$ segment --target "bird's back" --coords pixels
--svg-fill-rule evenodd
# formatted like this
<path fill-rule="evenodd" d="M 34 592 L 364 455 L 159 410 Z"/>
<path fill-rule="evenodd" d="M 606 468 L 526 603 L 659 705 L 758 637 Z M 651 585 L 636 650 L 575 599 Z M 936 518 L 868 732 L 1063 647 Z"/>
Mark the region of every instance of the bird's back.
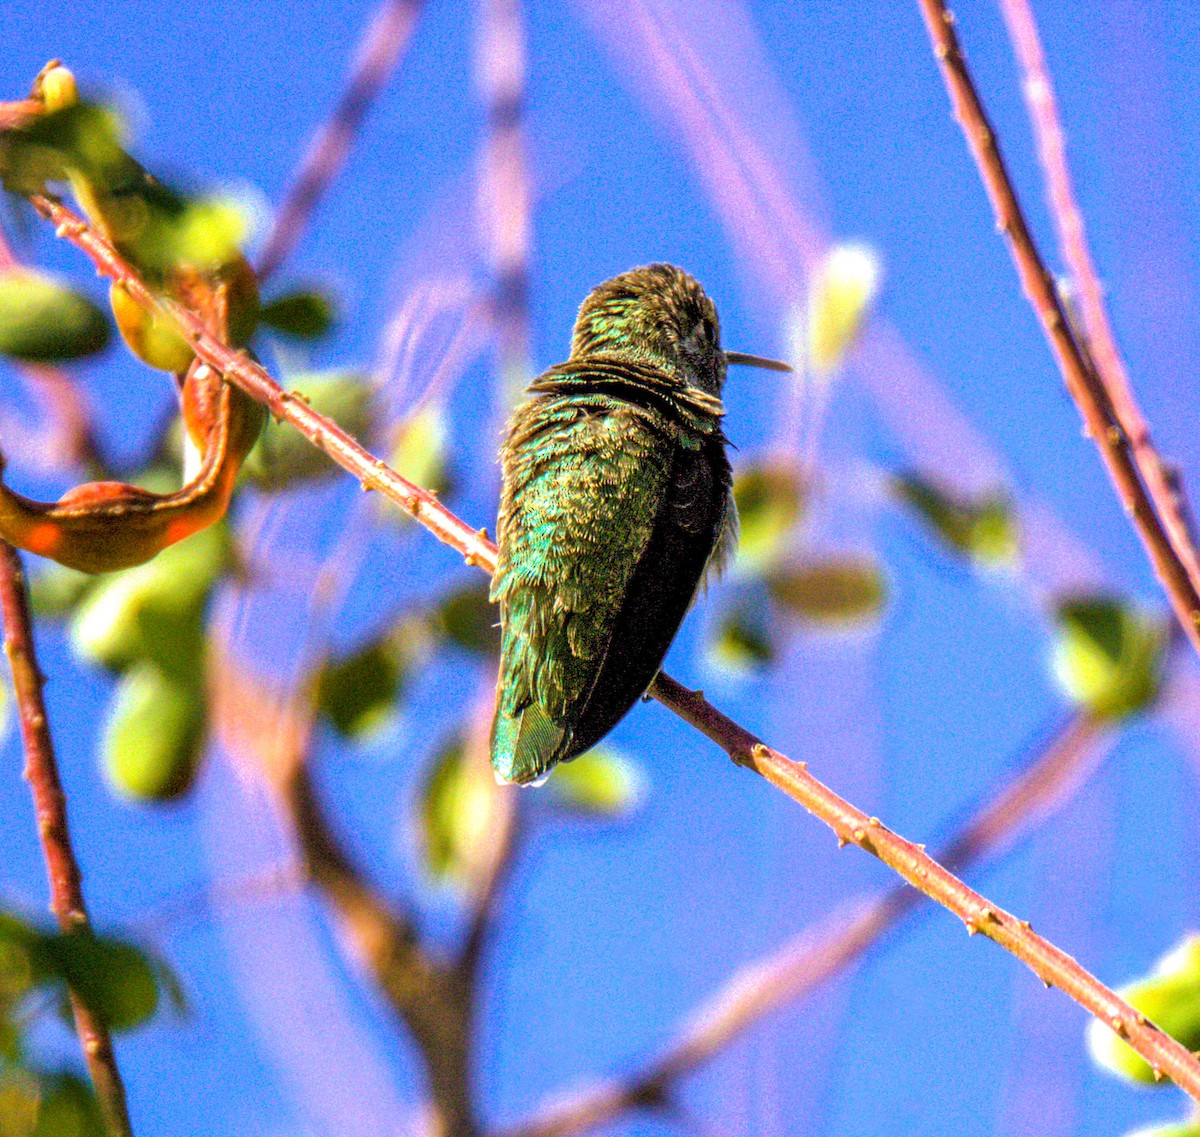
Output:
<path fill-rule="evenodd" d="M 731 510 L 729 470 L 717 416 L 679 404 L 667 385 L 645 369 L 596 364 L 554 369 L 534 385 L 535 397 L 518 408 L 502 456 L 504 483 L 498 531 L 500 554 L 492 595 L 502 606 L 503 633 L 500 681 L 492 741 L 493 762 L 501 775 L 518 783 L 538 779 L 557 761 L 573 757 L 603 738 L 650 684 L 688 607 Z"/>

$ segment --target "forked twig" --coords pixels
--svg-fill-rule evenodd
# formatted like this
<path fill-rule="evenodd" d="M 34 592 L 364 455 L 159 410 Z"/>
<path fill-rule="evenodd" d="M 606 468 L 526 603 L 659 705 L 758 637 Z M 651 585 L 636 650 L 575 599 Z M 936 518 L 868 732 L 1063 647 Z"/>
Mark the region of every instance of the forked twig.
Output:
<path fill-rule="evenodd" d="M 36 660 L 24 573 L 17 550 L 0 540 L 0 613 L 3 619 L 4 641 L 20 716 L 20 728 L 25 756 L 24 774 L 33 798 L 39 837 L 47 867 L 53 913 L 62 931 L 70 932 L 89 927 L 78 864 L 74 856 L 68 826 L 66 800 L 59 777 L 42 694 L 43 679 Z M 107 1026 L 71 991 L 71 1002 L 76 1028 L 101 1110 L 114 1137 L 132 1137 L 124 1089 Z"/>
<path fill-rule="evenodd" d="M 1153 1067 L 1200 1101 L 1200 1061 L 1048 941 L 965 885 L 921 849 L 846 802 L 807 772 L 803 764 L 791 762 L 703 699 L 661 672 L 649 693 L 722 747 L 736 763 L 758 772 L 833 829 L 842 843 L 853 843 L 883 860 L 916 888 L 962 918 L 970 932 L 981 932 L 1030 966 L 1044 982 L 1058 987 L 1121 1035 Z M 366 451 L 342 429 L 314 411 L 296 394 L 283 391 L 259 365 L 209 334 L 198 316 L 170 299 L 155 295 L 107 242 L 59 202 L 40 196 L 32 198 L 37 209 L 55 224 L 57 233 L 87 252 L 102 274 L 119 280 L 137 302 L 174 320 L 200 358 L 302 433 L 368 488 L 378 489 L 476 567 L 493 572 L 497 550 L 484 531 L 475 531 L 443 506 L 435 496 L 408 481 Z"/>
<path fill-rule="evenodd" d="M 1200 574 L 1192 570 L 1159 519 L 1178 507 L 1173 494 L 1161 502 L 1155 495 L 1153 484 L 1143 484 L 1130 439 L 1090 358 L 1077 342 L 1052 279 L 1036 249 L 1002 159 L 998 142 L 968 71 L 954 28 L 954 19 L 942 0 L 918 0 L 951 101 L 993 206 L 999 228 L 1006 237 L 1024 290 L 1036 313 L 1070 393 L 1083 415 L 1086 432 L 1096 445 L 1120 499 L 1130 516 L 1181 626 L 1194 648 L 1200 653 Z"/>
<path fill-rule="evenodd" d="M 1135 461 L 1175 549 L 1193 581 L 1200 580 L 1200 562 L 1177 480 L 1154 446 L 1148 426 L 1135 399 L 1125 364 L 1117 347 L 1104 300 L 1103 289 L 1089 250 L 1083 217 L 1077 203 L 1065 151 L 1065 142 L 1054 90 L 1029 0 L 1001 0 L 1001 7 L 1023 78 L 1023 87 L 1062 257 L 1075 283 L 1091 361 L 1131 447 Z"/>

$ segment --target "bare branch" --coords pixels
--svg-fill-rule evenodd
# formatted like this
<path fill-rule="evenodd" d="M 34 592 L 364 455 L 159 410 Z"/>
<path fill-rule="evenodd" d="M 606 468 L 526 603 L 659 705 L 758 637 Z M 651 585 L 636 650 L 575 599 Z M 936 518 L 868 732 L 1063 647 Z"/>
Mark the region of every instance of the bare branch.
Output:
<path fill-rule="evenodd" d="M 1200 563 L 1177 478 L 1158 453 L 1132 391 L 1127 370 L 1115 341 L 1104 300 L 1103 290 L 1088 245 L 1083 217 L 1076 201 L 1055 94 L 1029 0 L 999 0 L 1022 74 L 1023 88 L 1046 185 L 1047 194 L 1058 237 L 1060 253 L 1075 282 L 1090 357 L 1111 406 L 1127 436 L 1136 463 L 1174 547 L 1193 581 L 1200 580 Z"/>
<path fill-rule="evenodd" d="M 20 726 L 25 755 L 24 777 L 30 786 L 51 892 L 51 909 L 64 933 L 89 927 L 89 922 L 82 890 L 81 875 L 71 846 L 65 796 L 60 782 L 42 692 L 43 679 L 35 657 L 25 578 L 19 555 L 11 546 L 0 540 L 0 612 L 3 618 L 4 640 L 20 715 Z M 77 1031 L 96 1094 L 108 1126 L 114 1137 L 132 1137 L 124 1088 L 106 1025 L 71 991 L 71 1003 Z"/>
<path fill-rule="evenodd" d="M 385 0 L 369 27 L 359 48 L 356 63 L 349 82 L 335 111 L 313 138 L 293 185 L 280 209 L 274 226 L 260 257 L 257 273 L 260 283 L 273 274 L 295 247 L 321 196 L 337 174 L 348 155 L 353 138 L 383 85 L 395 68 L 410 38 L 422 0 Z"/>
<path fill-rule="evenodd" d="M 272 790 L 299 843 L 302 877 L 317 887 L 326 898 L 362 967 L 369 972 L 416 1042 L 428 1074 L 430 1096 L 442 1134 L 468 1137 L 476 1131 L 470 1087 L 468 1054 L 471 1001 L 459 967 L 428 952 L 420 941 L 412 913 L 380 894 L 350 858 L 333 831 L 316 796 L 307 767 L 314 711 L 307 693 L 274 688 L 259 677 L 241 673 L 223 650 L 214 651 L 211 666 L 218 729 L 228 749 L 251 757 L 259 775 Z"/>
<path fill-rule="evenodd" d="M 903 884 L 888 891 L 842 905 L 818 926 L 807 928 L 771 955 L 742 968 L 692 1015 L 688 1024 L 674 1043 L 648 1066 L 627 1077 L 588 1088 L 528 1122 L 505 1131 L 502 1137 L 570 1137 L 611 1121 L 630 1109 L 659 1105 L 682 1078 L 723 1050 L 732 1040 L 779 1008 L 803 998 L 860 958 L 887 931 L 918 906 L 921 895 Z M 1015 778 L 946 845 L 936 859 L 962 869 L 984 857 L 995 854 L 1068 800 L 1094 769 L 1100 753 L 1098 723 L 1083 715 L 1074 717 L 1030 767 Z"/>
<path fill-rule="evenodd" d="M 961 882 L 921 850 L 858 810 L 791 761 L 666 674 L 661 672 L 648 693 L 721 746 L 735 762 L 761 774 L 833 829 L 842 843 L 854 843 L 883 860 L 916 888 L 962 918 L 971 932 L 980 931 L 1029 965 L 1048 984 L 1057 986 L 1121 1035 L 1148 1062 L 1200 1102 L 1200 1061 L 1095 979 L 1067 955 Z M 378 489 L 476 567 L 494 572 L 496 548 L 483 531 L 474 531 L 427 492 L 412 484 L 366 451 L 343 430 L 314 411 L 296 394 L 283 391 L 258 364 L 211 336 L 196 315 L 172 300 L 154 295 L 108 243 L 62 204 L 43 197 L 34 197 L 34 205 L 55 224 L 57 233 L 86 251 L 103 274 L 119 279 L 138 303 L 172 317 L 202 359 L 281 418 L 287 420 L 367 488 Z"/>
<path fill-rule="evenodd" d="M 1176 507 L 1171 499 L 1160 502 L 1142 482 L 1128 432 L 1119 419 L 1089 356 L 1077 343 L 1053 281 L 1037 251 L 1004 165 L 996 137 L 972 82 L 954 30 L 954 19 L 941 0 L 919 0 L 955 113 L 969 144 L 996 215 L 999 229 L 1006 236 L 1024 291 L 1038 318 L 1071 395 L 1082 413 L 1086 432 L 1097 446 L 1119 498 L 1130 516 L 1180 624 L 1195 649 L 1200 653 L 1200 574 L 1194 571 L 1159 519 Z"/>

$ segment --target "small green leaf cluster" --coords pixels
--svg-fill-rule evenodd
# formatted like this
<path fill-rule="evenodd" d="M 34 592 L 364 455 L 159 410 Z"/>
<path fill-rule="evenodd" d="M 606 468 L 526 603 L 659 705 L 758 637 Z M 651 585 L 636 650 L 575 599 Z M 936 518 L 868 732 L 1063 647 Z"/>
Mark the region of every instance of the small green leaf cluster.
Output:
<path fill-rule="evenodd" d="M 1064 594 L 1051 601 L 1050 673 L 1061 694 L 1075 707 L 1098 720 L 1121 721 L 1149 709 L 1160 693 L 1168 641 L 1167 626 L 1161 618 L 1146 613 L 1128 601 L 1106 592 Z M 895 498 L 910 509 L 951 554 L 964 558 L 978 569 L 1017 568 L 1020 554 L 1019 525 L 1009 494 L 999 490 L 971 499 L 919 475 L 908 472 L 893 479 Z"/>
<path fill-rule="evenodd" d="M 163 990 L 180 1010 L 184 1004 L 176 978 L 159 958 L 121 939 L 98 935 L 84 928 L 69 932 L 46 931 L 0 908 L 0 1134 L 24 1137 L 105 1137 L 106 1132 L 99 1106 L 91 1087 L 73 1072 L 42 1068 L 29 1054 L 25 1040 L 41 1008 L 55 1005 L 69 1022 L 71 1012 L 67 997 L 68 990 L 112 1032 L 126 1032 L 142 1025 L 156 1013 Z"/>
<path fill-rule="evenodd" d="M 735 472 L 734 497 L 738 512 L 740 535 L 732 572 L 736 583 L 733 599 L 725 606 L 708 645 L 709 661 L 720 669 L 743 674 L 770 664 L 777 656 L 780 638 L 796 625 L 831 628 L 851 627 L 878 617 L 886 603 L 887 587 L 883 568 L 873 557 L 860 553 L 837 553 L 818 557 L 793 551 L 805 518 L 808 486 L 798 463 L 790 459 L 775 457 L 745 464 Z"/>
<path fill-rule="evenodd" d="M 206 644 L 205 615 L 211 590 L 233 564 L 229 534 L 225 524 L 217 524 L 167 549 L 145 565 L 96 578 L 54 565 L 35 579 L 31 596 L 38 615 L 67 619 L 71 647 L 82 660 L 117 673 L 119 679 L 102 738 L 101 759 L 107 780 L 119 793 L 135 801 L 166 801 L 188 790 L 197 771 L 205 737 L 207 705 L 204 671 Z"/>
<path fill-rule="evenodd" d="M 973 498 L 963 497 L 913 471 L 896 476 L 893 487 L 897 498 L 909 507 L 949 549 L 981 567 L 1006 567 L 1014 565 L 1019 555 L 1019 533 L 1011 497 L 1004 491 L 998 490 Z"/>

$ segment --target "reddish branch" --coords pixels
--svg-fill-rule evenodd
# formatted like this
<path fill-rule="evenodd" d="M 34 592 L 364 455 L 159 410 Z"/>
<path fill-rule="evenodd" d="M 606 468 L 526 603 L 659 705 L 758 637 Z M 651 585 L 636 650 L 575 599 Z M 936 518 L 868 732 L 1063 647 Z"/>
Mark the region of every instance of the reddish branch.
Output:
<path fill-rule="evenodd" d="M 20 727 L 25 756 L 25 776 L 33 797 L 38 831 L 48 872 L 52 911 L 64 933 L 88 927 L 88 922 L 79 869 L 72 850 L 68 826 L 66 802 L 58 774 L 42 692 L 43 680 L 35 658 L 26 586 L 20 558 L 12 547 L 0 540 L 0 614 L 3 620 L 5 650 L 9 661 L 20 718 Z M 107 1028 L 72 991 L 71 1002 L 77 1031 L 97 1097 L 113 1137 L 132 1137 L 123 1086 Z"/>
<path fill-rule="evenodd" d="M 1001 0 L 1001 7 L 1024 79 L 1023 86 L 1062 256 L 1077 286 L 1079 306 L 1091 360 L 1129 443 L 1139 471 L 1155 503 L 1173 546 L 1194 581 L 1200 580 L 1200 562 L 1174 473 L 1165 466 L 1152 441 L 1149 429 L 1137 403 L 1109 321 L 1100 280 L 1091 257 L 1082 216 L 1075 197 L 1056 98 L 1029 0 Z"/>
<path fill-rule="evenodd" d="M 1142 481 L 1129 437 L 1088 354 L 1078 344 L 1051 277 L 1037 251 L 1009 179 L 996 138 L 971 79 L 955 34 L 953 17 L 941 0 L 919 0 L 957 119 L 964 132 L 992 204 L 1000 230 L 1005 234 L 1027 298 L 1035 310 L 1069 391 L 1081 411 L 1087 433 L 1096 444 L 1119 497 L 1130 516 L 1180 624 L 1195 649 L 1200 653 L 1200 573 L 1193 572 L 1159 519 L 1177 508 L 1173 493 L 1161 500 Z M 1143 448 L 1149 448 L 1148 436 L 1143 438 Z"/>
<path fill-rule="evenodd" d="M 369 27 L 359 50 L 352 76 L 335 111 L 312 140 L 297 177 L 282 206 L 257 268 L 260 284 L 274 273 L 294 248 L 320 198 L 345 161 L 354 137 L 381 88 L 394 69 L 410 38 L 422 0 L 386 0 Z"/>
<path fill-rule="evenodd" d="M 918 906 L 922 895 L 903 884 L 884 893 L 843 906 L 820 926 L 806 929 L 771 955 L 742 968 L 691 1017 L 690 1025 L 663 1054 L 632 1076 L 587 1088 L 528 1122 L 510 1129 L 501 1137 L 569 1137 L 608 1122 L 630 1109 L 662 1105 L 678 1080 L 721 1052 L 733 1039 L 781 1007 L 804 997 L 856 961 L 887 931 Z M 1018 776 L 941 850 L 937 860 L 960 869 L 1001 850 L 1066 800 L 1096 766 L 1100 726 L 1083 715 L 1075 717 L 1028 770 Z"/>
<path fill-rule="evenodd" d="M 1057 986 L 1126 1039 L 1145 1060 L 1200 1102 L 1200 1061 L 1028 926 L 985 900 L 913 844 L 900 837 L 835 794 L 807 772 L 803 764 L 790 761 L 708 703 L 703 697 L 661 673 L 649 693 L 722 747 L 736 763 L 758 772 L 833 829 L 842 843 L 854 843 L 884 861 L 916 888 L 960 917 L 970 932 L 981 932 L 1027 964 L 1049 985 Z M 61 203 L 44 197 L 33 198 L 36 208 L 55 224 L 58 235 L 74 243 L 89 255 L 101 273 L 121 282 L 138 304 L 172 317 L 202 360 L 291 424 L 358 479 L 365 489 L 378 489 L 476 567 L 493 572 L 497 550 L 484 531 L 474 531 L 433 496 L 373 457 L 337 425 L 312 410 L 299 395 L 281 390 L 262 367 L 209 334 L 199 317 L 170 299 L 154 295 L 108 243 Z"/>

